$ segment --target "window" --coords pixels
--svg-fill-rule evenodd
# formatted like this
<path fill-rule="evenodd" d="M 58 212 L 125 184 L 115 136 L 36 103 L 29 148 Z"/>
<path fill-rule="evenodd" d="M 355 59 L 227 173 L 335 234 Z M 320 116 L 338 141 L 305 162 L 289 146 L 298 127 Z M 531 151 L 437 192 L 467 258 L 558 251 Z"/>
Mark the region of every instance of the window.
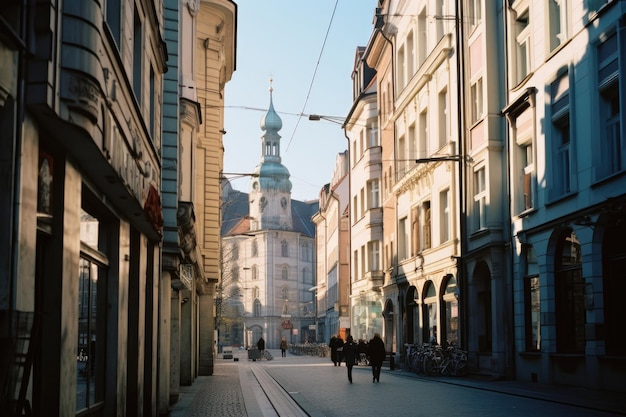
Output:
<path fill-rule="evenodd" d="M 422 232 L 422 240 L 421 238 L 422 245 L 421 250 L 431 248 L 431 205 L 429 201 L 423 203 L 422 208 L 421 224 Z"/>
<path fill-rule="evenodd" d="M 448 188 L 440 193 L 440 244 L 450 240 L 451 236 L 451 223 L 450 202 L 449 200 L 450 194 Z"/>
<path fill-rule="evenodd" d="M 156 95 L 155 86 L 155 75 L 154 68 L 150 65 L 149 82 L 149 119 L 148 121 L 150 129 L 150 135 L 153 142 L 156 142 L 156 136 L 155 138 L 156 130 L 156 119 L 155 115 L 156 107 L 155 99 Z"/>
<path fill-rule="evenodd" d="M 253 289 L 253 298 L 259 298 L 260 290 L 258 286 L 255 286 Z"/>
<path fill-rule="evenodd" d="M 470 26 L 472 30 L 478 26 L 481 22 L 482 12 L 481 7 L 482 1 L 478 0 L 468 0 L 468 10 L 467 15 L 470 21 Z"/>
<path fill-rule="evenodd" d="M 77 347 L 78 345 L 77 368 L 76 404 L 77 410 L 87 409 L 104 400 L 105 364 L 104 359 L 107 355 L 107 325 L 106 321 L 107 303 L 107 275 L 109 267 L 107 255 L 100 251 L 106 247 L 106 228 L 100 219 L 83 209 L 81 213 L 80 235 L 81 249 L 79 264 L 79 274 L 77 282 L 78 306 Z"/>
<path fill-rule="evenodd" d="M 367 204 L 365 196 L 365 188 L 361 188 L 360 193 L 359 200 L 360 198 L 360 217 L 363 217 L 366 211 L 366 204 Z"/>
<path fill-rule="evenodd" d="M 367 190 L 369 199 L 368 204 L 368 208 L 371 209 L 380 207 L 380 201 L 379 182 L 378 178 L 367 182 Z"/>
<path fill-rule="evenodd" d="M 398 140 L 397 153 L 398 151 L 397 160 L 397 171 L 398 175 L 397 179 L 401 178 L 406 174 L 408 166 L 406 146 L 406 139 L 403 134 Z"/>
<path fill-rule="evenodd" d="M 531 144 L 527 143 L 521 147 L 521 151 L 523 171 L 523 192 L 524 210 L 529 210 L 533 208 L 533 200 L 534 188 L 533 184 L 534 160 L 533 148 Z"/>
<path fill-rule="evenodd" d="M 525 343 L 527 351 L 540 351 L 541 347 L 541 302 L 540 281 L 537 275 L 530 275 L 525 278 L 524 283 L 525 309 Z M 537 269 L 537 260 L 532 247 L 528 247 L 526 251 L 526 260 L 528 271 L 536 274 Z"/>
<path fill-rule="evenodd" d="M 281 278 L 284 280 L 288 280 L 289 277 L 288 268 L 287 266 L 283 266 L 281 270 Z"/>
<path fill-rule="evenodd" d="M 439 148 L 443 148 L 447 144 L 449 136 L 449 129 L 448 94 L 447 89 L 443 89 L 438 95 L 439 111 Z"/>
<path fill-rule="evenodd" d="M 621 108 L 619 93 L 620 88 L 619 81 L 619 57 L 617 36 L 614 34 L 598 47 L 598 77 L 600 134 L 599 155 L 595 160 L 598 175 L 601 179 L 621 171 L 624 164 L 622 156 L 623 141 L 621 134 L 620 118 Z"/>
<path fill-rule="evenodd" d="M 429 156 L 428 143 L 428 113 L 426 108 L 419 115 L 419 123 L 417 153 L 417 158 L 425 158 Z"/>
<path fill-rule="evenodd" d="M 258 244 L 256 240 L 256 239 L 252 241 L 252 257 L 257 257 L 258 255 Z"/>
<path fill-rule="evenodd" d="M 445 320 L 445 339 L 451 344 L 457 344 L 459 340 L 459 318 L 457 292 L 457 282 L 455 276 L 450 276 L 446 285 L 443 296 L 443 300 L 445 309 Z"/>
<path fill-rule="evenodd" d="M 288 287 L 282 287 L 281 290 L 281 299 L 286 300 L 288 300 Z"/>
<path fill-rule="evenodd" d="M 420 235 L 419 230 L 420 232 L 419 219 L 419 208 L 420 207 L 416 206 L 411 208 L 411 256 L 415 256 L 421 251 L 420 244 Z"/>
<path fill-rule="evenodd" d="M 405 217 L 399 220 L 398 235 L 398 260 L 401 261 L 407 259 L 409 256 L 408 248 L 409 242 L 408 219 Z"/>
<path fill-rule="evenodd" d="M 360 249 L 361 255 L 360 253 L 361 269 L 362 273 L 365 274 L 369 271 L 367 263 L 367 259 L 366 248 L 364 244 Z"/>
<path fill-rule="evenodd" d="M 426 333 L 423 341 L 428 343 L 431 342 L 436 342 L 438 337 L 437 328 L 437 301 L 435 288 L 432 282 L 428 282 L 426 293 L 424 297 L 424 303 L 425 313 L 423 316 L 425 322 L 423 328 Z"/>
<path fill-rule="evenodd" d="M 515 82 L 518 83 L 522 82 L 530 72 L 529 68 L 530 62 L 530 32 L 529 11 L 525 10 L 524 12 L 520 13 L 514 23 L 515 33 L 515 53 L 516 65 L 513 67 L 516 68 L 516 75 Z"/>
<path fill-rule="evenodd" d="M 553 155 L 552 162 L 553 170 L 552 174 L 553 190 L 556 195 L 563 195 L 571 192 L 571 184 L 572 180 L 571 169 L 570 124 L 569 89 L 569 81 L 568 74 L 564 73 L 550 86 L 551 96 L 551 138 Z"/>
<path fill-rule="evenodd" d="M 377 241 L 370 241 L 368 243 L 369 271 L 380 271 L 380 243 Z"/>
<path fill-rule="evenodd" d="M 435 17 L 434 15 L 435 25 L 436 39 L 437 43 L 443 36 L 444 32 L 444 6 L 445 0 L 439 0 L 435 2 Z"/>
<path fill-rule="evenodd" d="M 407 82 L 410 81 L 415 72 L 415 56 L 414 39 L 414 35 L 413 31 L 410 31 L 407 37 L 406 45 L 407 45 L 406 59 L 407 61 L 406 67 L 407 71 Z"/>
<path fill-rule="evenodd" d="M 261 317 L 262 315 L 262 305 L 259 299 L 255 299 L 254 301 L 253 312 L 254 317 Z"/>
<path fill-rule="evenodd" d="M 257 280 L 258 278 L 258 269 L 256 265 L 253 265 L 251 269 L 252 276 L 252 280 Z"/>
<path fill-rule="evenodd" d="M 418 14 L 417 31 L 417 52 L 418 66 L 424 63 L 427 55 L 427 23 L 426 10 L 425 8 Z"/>
<path fill-rule="evenodd" d="M 286 240 L 282 240 L 281 243 L 281 256 L 284 257 L 289 257 L 288 244 Z"/>
<path fill-rule="evenodd" d="M 553 51 L 567 40 L 568 34 L 568 0 L 548 0 L 548 31 L 549 51 Z"/>
<path fill-rule="evenodd" d="M 368 120 L 367 129 L 368 143 L 369 147 L 372 147 L 379 146 L 378 130 L 378 126 L 377 119 L 374 118 L 369 121 Z"/>
<path fill-rule="evenodd" d="M 582 257 L 580 244 L 574 232 L 570 230 L 563 233 L 557 242 L 555 256 L 555 287 L 557 332 L 557 352 L 562 353 L 585 353 L 585 330 L 584 279 L 582 275 Z"/>
<path fill-rule="evenodd" d="M 143 80 L 142 78 L 143 44 L 142 22 L 137 8 L 135 8 L 134 19 L 133 44 L 133 65 L 132 72 L 133 78 L 132 80 L 134 93 L 137 100 L 141 105 L 142 101 L 142 84 Z"/>
<path fill-rule="evenodd" d="M 121 0 L 106 0 L 106 22 L 116 43 L 118 50 L 121 50 L 121 8 Z"/>
<path fill-rule="evenodd" d="M 359 267 L 358 260 L 358 250 L 355 250 L 353 254 L 353 259 L 354 275 L 356 278 L 356 280 L 358 280 L 362 278 L 359 274 L 359 270 L 358 265 Z"/>
<path fill-rule="evenodd" d="M 472 104 L 471 113 L 471 124 L 475 124 L 482 119 L 484 110 L 483 95 L 483 82 L 482 78 L 477 79 L 471 86 L 471 106 Z"/>
<path fill-rule="evenodd" d="M 487 202 L 486 177 L 485 168 L 483 167 L 475 171 L 474 176 L 474 215 L 475 229 L 480 230 L 486 228 L 487 224 Z"/>
<path fill-rule="evenodd" d="M 406 77 L 405 73 L 406 71 L 406 67 L 405 46 L 403 45 L 398 49 L 397 60 L 398 67 L 397 70 L 397 83 L 400 89 L 400 90 L 404 88 L 406 84 Z"/>

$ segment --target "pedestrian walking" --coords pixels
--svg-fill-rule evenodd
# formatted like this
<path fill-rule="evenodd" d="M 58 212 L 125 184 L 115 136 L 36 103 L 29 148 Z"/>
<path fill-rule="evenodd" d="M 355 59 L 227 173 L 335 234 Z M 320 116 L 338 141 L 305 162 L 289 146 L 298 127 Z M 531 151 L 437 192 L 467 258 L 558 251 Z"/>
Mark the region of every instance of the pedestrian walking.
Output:
<path fill-rule="evenodd" d="M 369 356 L 369 360 L 372 367 L 373 381 L 371 382 L 380 382 L 380 375 L 382 364 L 386 355 L 384 343 L 378 333 L 375 333 L 374 337 L 370 340 L 368 344 Z"/>
<path fill-rule="evenodd" d="M 286 357 L 287 342 L 284 336 L 281 341 L 280 347 L 281 351 L 281 353 L 282 357 Z"/>
<path fill-rule="evenodd" d="M 261 361 L 264 355 L 265 346 L 265 342 L 262 336 L 261 336 L 258 341 L 257 343 L 257 347 L 259 351 L 260 355 L 260 356 Z"/>
<path fill-rule="evenodd" d="M 329 345 L 331 352 L 331 360 L 334 364 L 334 366 L 340 366 L 341 362 L 341 353 L 339 349 L 343 350 L 343 340 L 337 335 L 333 335 L 330 340 Z"/>
<path fill-rule="evenodd" d="M 348 379 L 351 384 L 352 382 L 352 371 L 353 367 L 356 362 L 357 354 L 357 345 L 354 341 L 352 336 L 348 336 L 346 342 L 343 346 L 343 356 L 346 364 L 347 370 Z"/>

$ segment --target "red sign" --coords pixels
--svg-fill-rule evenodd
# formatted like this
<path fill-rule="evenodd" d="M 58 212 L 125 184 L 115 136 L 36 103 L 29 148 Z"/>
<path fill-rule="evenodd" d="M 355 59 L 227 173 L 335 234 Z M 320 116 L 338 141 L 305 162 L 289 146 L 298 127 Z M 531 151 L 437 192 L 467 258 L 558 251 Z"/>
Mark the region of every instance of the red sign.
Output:
<path fill-rule="evenodd" d="M 291 320 L 284 320 L 281 325 L 283 329 L 291 329 L 293 327 L 291 322 L 289 321 Z"/>

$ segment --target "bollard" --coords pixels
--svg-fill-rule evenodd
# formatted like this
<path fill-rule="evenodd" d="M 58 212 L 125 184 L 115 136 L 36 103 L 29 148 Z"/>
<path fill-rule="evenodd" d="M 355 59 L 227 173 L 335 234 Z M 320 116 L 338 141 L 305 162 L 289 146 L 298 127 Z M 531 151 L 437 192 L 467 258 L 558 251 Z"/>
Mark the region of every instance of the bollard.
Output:
<path fill-rule="evenodd" d="M 391 352 L 390 355 L 390 370 L 394 370 L 395 368 L 395 352 Z"/>

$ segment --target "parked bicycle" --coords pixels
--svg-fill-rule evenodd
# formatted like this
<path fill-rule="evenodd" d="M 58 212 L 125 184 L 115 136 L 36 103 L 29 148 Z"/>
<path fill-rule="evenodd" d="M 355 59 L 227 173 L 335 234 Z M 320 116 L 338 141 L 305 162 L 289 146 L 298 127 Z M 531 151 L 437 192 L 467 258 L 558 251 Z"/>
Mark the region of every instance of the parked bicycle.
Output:
<path fill-rule="evenodd" d="M 467 370 L 467 352 L 458 348 L 454 343 L 445 348 L 437 344 L 424 343 L 422 346 L 406 344 L 407 350 L 405 365 L 405 369 L 420 374 L 432 376 L 461 376 L 466 374 Z"/>

